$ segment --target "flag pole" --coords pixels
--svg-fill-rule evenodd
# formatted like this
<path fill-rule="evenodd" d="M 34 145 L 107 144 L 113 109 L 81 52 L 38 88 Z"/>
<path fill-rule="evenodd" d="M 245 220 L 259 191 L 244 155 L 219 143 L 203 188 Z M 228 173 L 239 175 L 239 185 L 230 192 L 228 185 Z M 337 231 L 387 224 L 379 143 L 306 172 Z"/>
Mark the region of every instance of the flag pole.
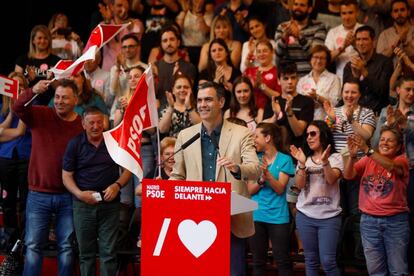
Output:
<path fill-rule="evenodd" d="M 35 98 L 36 100 L 36 97 L 40 94 L 35 94 L 29 101 L 24 104 L 24 107 L 27 107 Z M 52 82 L 56 80 L 56 78 L 53 78 L 49 83 L 47 86 L 49 86 Z"/>
<path fill-rule="evenodd" d="M 158 162 L 156 162 L 160 165 L 157 166 L 158 168 L 159 177 L 161 177 L 161 161 L 160 144 L 160 135 L 158 125 L 156 126 L 157 132 L 157 142 L 158 158 Z"/>

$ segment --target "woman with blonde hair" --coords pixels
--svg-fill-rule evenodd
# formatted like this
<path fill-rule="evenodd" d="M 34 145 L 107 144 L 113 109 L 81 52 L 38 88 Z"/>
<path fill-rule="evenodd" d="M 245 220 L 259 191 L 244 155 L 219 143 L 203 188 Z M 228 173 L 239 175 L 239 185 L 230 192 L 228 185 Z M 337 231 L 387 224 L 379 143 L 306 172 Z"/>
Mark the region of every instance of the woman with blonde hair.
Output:
<path fill-rule="evenodd" d="M 207 68 L 208 64 L 209 50 L 211 41 L 215 39 L 219 38 L 223 39 L 226 43 L 230 53 L 230 58 L 232 62 L 233 66 L 238 68 L 240 63 L 241 55 L 241 44 L 239 41 L 233 40 L 232 33 L 232 28 L 230 20 L 225 16 L 218 15 L 214 18 L 211 24 L 210 38 L 210 42 L 203 44 L 200 54 L 200 58 L 198 66 L 198 71 L 200 72 Z"/>

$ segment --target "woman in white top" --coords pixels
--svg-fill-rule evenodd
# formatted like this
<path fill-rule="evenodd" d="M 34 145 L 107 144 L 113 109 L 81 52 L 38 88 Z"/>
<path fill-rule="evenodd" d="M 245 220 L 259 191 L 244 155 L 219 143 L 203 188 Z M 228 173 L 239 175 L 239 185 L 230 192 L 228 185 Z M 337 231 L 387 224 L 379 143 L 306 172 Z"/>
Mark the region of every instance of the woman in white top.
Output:
<path fill-rule="evenodd" d="M 267 37 L 266 32 L 266 24 L 262 20 L 262 19 L 256 16 L 249 17 L 248 23 L 249 31 L 251 35 L 248 41 L 244 42 L 242 48 L 240 68 L 240 72 L 244 72 L 248 66 L 249 67 L 259 66 L 259 61 L 258 63 L 256 51 L 257 43 L 263 41 L 269 41 L 274 49 L 276 48 L 276 44 L 274 40 Z M 272 60 L 272 64 L 276 66 L 276 55 L 273 50 Z"/>
<path fill-rule="evenodd" d="M 327 100 L 331 106 L 336 106 L 340 99 L 341 95 L 341 84 L 338 76 L 327 71 L 326 67 L 330 62 L 331 57 L 329 49 L 323 45 L 315 45 L 311 51 L 311 59 L 310 61 L 312 69 L 308 74 L 300 78 L 297 85 L 297 93 L 311 97 L 315 103 L 314 120 L 324 120 L 326 115 L 322 104 Z"/>
<path fill-rule="evenodd" d="M 295 180 L 295 185 L 300 191 L 296 207 L 298 211 L 296 215 L 296 224 L 303 244 L 305 257 L 306 275 L 319 275 L 320 263 L 327 275 L 341 275 L 336 260 L 337 244 L 341 227 L 341 215 L 339 181 L 343 171 L 343 165 L 342 156 L 338 153 L 336 153 L 332 134 L 326 123 L 322 121 L 313 121 L 308 125 L 306 142 L 303 150 L 293 145 L 290 147 L 292 155 L 298 162 Z"/>

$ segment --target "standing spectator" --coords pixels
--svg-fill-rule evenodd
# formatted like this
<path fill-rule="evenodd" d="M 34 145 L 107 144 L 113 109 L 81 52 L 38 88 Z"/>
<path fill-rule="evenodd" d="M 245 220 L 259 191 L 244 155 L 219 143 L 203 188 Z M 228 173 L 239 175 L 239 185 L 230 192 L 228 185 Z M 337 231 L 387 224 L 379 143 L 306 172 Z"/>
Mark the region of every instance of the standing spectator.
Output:
<path fill-rule="evenodd" d="M 86 61 L 84 65 L 84 72 L 86 79 L 90 81 L 92 88 L 101 96 L 104 101 L 106 105 L 108 110 L 110 110 L 114 99 L 114 96 L 110 92 L 110 76 L 109 72 L 103 70 L 99 65 L 102 59 L 101 50 L 95 54 L 95 59 Z"/>
<path fill-rule="evenodd" d="M 176 75 L 175 78 L 172 92 L 167 91 L 166 96 L 168 104 L 168 107 L 161 111 L 161 116 L 158 127 L 161 134 L 166 134 L 171 137 L 177 137 L 179 132 L 184 129 L 201 121 L 200 117 L 195 108 L 194 97 L 192 91 L 192 82 L 186 75 Z"/>
<path fill-rule="evenodd" d="M 214 18 L 211 24 L 210 38 L 210 42 L 204 44 L 202 48 L 200 53 L 200 57 L 198 65 L 198 71 L 200 72 L 207 68 L 208 64 L 209 50 L 211 41 L 215 39 L 219 38 L 223 39 L 226 43 L 230 53 L 230 57 L 233 65 L 237 67 L 239 66 L 241 57 L 241 44 L 238 40 L 233 40 L 232 27 L 228 17 L 219 15 Z"/>
<path fill-rule="evenodd" d="M 347 63 L 344 70 L 343 81 L 344 83 L 354 79 L 360 80 L 360 85 L 361 97 L 360 104 L 373 110 L 378 115 L 382 108 L 388 104 L 389 100 L 389 83 L 393 70 L 392 60 L 381 54 L 377 54 L 375 51 L 375 43 L 374 45 L 375 34 L 374 29 L 368 26 L 360 26 L 355 33 L 355 47 L 358 53 L 358 56 L 352 56 L 350 62 Z"/>
<path fill-rule="evenodd" d="M 72 241 L 74 231 L 73 227 L 72 198 L 65 188 L 62 181 L 62 159 L 68 142 L 82 131 L 81 119 L 74 110 L 77 102 L 77 86 L 73 81 L 64 79 L 57 86 L 54 98 L 54 109 L 42 106 L 24 106 L 25 103 L 33 97 L 35 93 L 44 93 L 51 81 L 41 80 L 31 89 L 26 90 L 19 98 L 12 109 L 32 132 L 32 148 L 29 167 L 29 189 L 26 213 L 26 229 L 25 240 L 26 250 L 24 270 L 23 275 L 40 275 L 43 258 L 43 251 L 49 232 L 48 226 L 53 213 L 56 217 L 56 232 L 58 252 L 58 275 L 72 275 L 72 264 L 73 260 Z"/>
<path fill-rule="evenodd" d="M 55 13 L 49 22 L 48 27 L 52 36 L 52 53 L 56 55 L 62 59 L 69 60 L 75 60 L 81 56 L 83 48 L 83 43 L 79 35 L 73 31 L 69 24 L 69 21 L 67 15 L 63 13 Z"/>
<path fill-rule="evenodd" d="M 100 275 L 117 275 L 118 265 L 116 251 L 119 216 L 119 192 L 132 175 L 127 169 L 119 176 L 119 167 L 112 159 L 103 140 L 104 120 L 104 115 L 98 108 L 90 107 L 84 111 L 82 124 L 85 131 L 74 138 L 69 142 L 63 159 L 63 165 L 62 176 L 64 185 L 73 195 L 73 217 L 76 236 L 78 243 L 81 275 L 96 275 L 96 256 L 99 252 L 100 266 Z"/>
<path fill-rule="evenodd" d="M 244 76 L 240 76 L 234 81 L 233 85 L 233 89 L 231 97 L 229 109 L 225 111 L 224 116 L 225 119 L 232 118 L 237 118 L 243 120 L 246 124 L 249 129 L 254 133 L 257 124 L 261 122 L 263 118 L 263 108 L 259 108 L 256 106 L 253 91 L 253 87 L 251 82 L 248 78 Z"/>
<path fill-rule="evenodd" d="M 129 4 L 128 0 L 111 0 L 111 11 L 113 12 L 102 13 L 104 20 L 104 24 L 118 24 L 129 23 L 129 26 L 121 31 L 116 37 L 108 42 L 103 48 L 103 58 L 102 69 L 106 71 L 110 71 L 111 67 L 116 63 L 117 56 L 121 49 L 121 43 L 120 38 L 127 34 L 134 34 L 140 41 L 144 32 L 144 28 L 143 24 L 139 19 L 131 18 L 129 15 Z"/>
<path fill-rule="evenodd" d="M 6 194 L 2 201 L 3 219 L 4 232 L 6 244 L 1 245 L 8 246 L 14 244 L 17 239 L 21 237 L 24 232 L 26 203 L 28 188 L 27 178 L 32 139 L 30 130 L 26 126 L 11 110 L 14 100 L 4 95 L 3 94 L 0 107 L 0 182 L 2 189 Z M 23 74 L 16 72 L 11 72 L 8 77 L 19 81 L 19 94 L 28 88 L 28 83 Z M 21 214 L 17 215 L 17 205 L 19 205 Z M 9 248 L 1 248 L 4 250 Z"/>
<path fill-rule="evenodd" d="M 277 29 L 275 36 L 277 60 L 279 64 L 282 59 L 296 63 L 299 76 L 302 76 L 312 71 L 309 63 L 310 55 L 310 51 L 312 47 L 318 44 L 324 44 L 326 36 L 326 28 L 321 22 L 315 21 L 309 18 L 312 11 L 312 0 L 294 0 L 291 10 L 291 20 L 280 24 Z"/>
<path fill-rule="evenodd" d="M 385 275 L 389 274 L 402 275 L 408 275 L 407 252 L 410 232 L 407 199 L 407 190 L 409 167 L 407 158 L 403 151 L 403 135 L 397 128 L 385 126 L 381 131 L 378 149 L 370 148 L 360 136 L 348 136 L 348 145 L 350 156 L 345 160 L 344 177 L 348 179 L 360 178 L 359 207 L 362 214 L 361 219 L 361 236 L 369 275 Z M 358 161 L 356 157 L 359 150 L 367 155 Z"/>
<path fill-rule="evenodd" d="M 253 17 L 249 17 L 248 22 L 249 31 L 251 36 L 250 36 L 249 40 L 243 43 L 241 56 L 240 71 L 243 72 L 245 71 L 247 67 L 258 66 L 257 53 L 257 43 L 269 40 L 272 46 L 272 64 L 276 66 L 276 55 L 273 49 L 277 48 L 274 40 L 267 37 L 266 30 L 266 25 L 264 21 L 260 18 L 256 16 L 251 16 Z"/>
<path fill-rule="evenodd" d="M 286 188 L 289 178 L 294 175 L 294 166 L 291 157 L 283 152 L 285 145 L 283 129 L 275 124 L 265 123 L 259 123 L 255 131 L 255 144 L 259 159 L 261 161 L 262 177 L 257 181 L 253 182 L 249 181 L 248 188 L 253 200 L 258 203 L 260 209 L 253 211 L 253 217 L 255 225 L 255 234 L 249 240 L 250 247 L 253 255 L 253 275 L 264 275 L 267 257 L 267 251 L 270 239 L 272 246 L 273 257 L 277 265 L 278 275 L 292 275 L 292 265 L 290 257 L 290 218 L 288 205 L 286 199 Z"/>
<path fill-rule="evenodd" d="M 165 94 L 166 91 L 171 91 L 173 87 L 173 78 L 170 76 L 181 73 L 187 75 L 191 80 L 195 80 L 197 72 L 193 64 L 187 62 L 180 58 L 178 51 L 181 41 L 180 36 L 175 28 L 170 26 L 165 28 L 161 31 L 161 47 L 163 54 L 162 59 L 155 62 L 154 65 L 154 69 L 155 73 L 158 77 L 158 82 L 156 86 L 156 90 L 157 98 L 160 102 L 161 110 L 167 105 L 167 100 Z"/>
<path fill-rule="evenodd" d="M 233 38 L 241 43 L 245 42 L 248 38 L 246 31 L 247 29 L 247 21 L 246 21 L 248 14 L 248 6 L 247 1 L 237 0 L 227 0 L 215 7 L 215 15 L 226 16 L 230 21 L 232 26 Z"/>
<path fill-rule="evenodd" d="M 328 31 L 326 39 L 325 44 L 331 52 L 331 61 L 335 63 L 336 69 L 336 73 L 342 81 L 344 66 L 350 61 L 351 57 L 358 54 L 353 46 L 355 39 L 354 32 L 355 34 L 356 29 L 363 25 L 357 22 L 357 18 L 359 10 L 358 7 L 358 2 L 355 0 L 345 0 L 340 3 L 340 12 L 342 24 L 333 28 Z"/>
<path fill-rule="evenodd" d="M 341 227 L 341 215 L 339 181 L 340 177 L 342 176 L 343 166 L 342 156 L 336 152 L 332 134 L 326 123 L 322 121 L 312 121 L 307 128 L 307 138 L 303 150 L 292 145 L 291 148 L 291 154 L 298 162 L 295 180 L 295 186 L 301 190 L 299 196 L 296 206 L 298 211 L 296 217 L 296 222 L 303 244 L 305 257 L 306 275 L 319 275 L 320 263 L 327 275 L 341 275 L 336 260 L 337 245 Z"/>
<path fill-rule="evenodd" d="M 47 72 L 60 60 L 57 56 L 52 54 L 52 38 L 49 29 L 43 25 L 37 25 L 32 28 L 30 36 L 29 51 L 28 53 L 17 58 L 15 67 L 15 71 L 18 72 L 23 73 L 25 77 L 29 80 L 29 87 L 33 87 L 39 80 L 46 80 L 48 76 Z M 53 96 L 53 90 L 49 89 L 47 93 L 43 93 L 34 100 L 34 103 L 45 105 L 47 105 Z"/>
<path fill-rule="evenodd" d="M 272 97 L 276 97 L 281 95 L 281 89 L 280 84 L 278 78 L 278 74 L 276 66 L 273 62 L 272 58 L 274 51 L 272 45 L 268 40 L 258 42 L 256 46 L 256 50 L 258 65 L 253 67 L 249 66 L 244 73 L 244 75 L 248 76 L 253 84 L 254 88 L 254 94 L 256 103 L 258 108 L 266 108 L 271 106 L 271 101 Z"/>
<path fill-rule="evenodd" d="M 324 120 L 326 116 L 323 106 L 324 101 L 328 101 L 332 106 L 336 106 L 340 99 L 341 95 L 341 86 L 339 77 L 325 69 L 330 62 L 331 58 L 329 49 L 323 45 L 317 45 L 311 49 L 311 61 L 312 71 L 308 74 L 299 79 L 297 86 L 298 93 L 311 97 L 314 101 L 315 106 L 314 115 L 314 120 Z"/>
<path fill-rule="evenodd" d="M 409 5 L 406 0 L 393 0 L 391 4 L 391 16 L 393 20 L 393 26 L 386 29 L 379 34 L 376 52 L 383 55 L 388 57 L 392 57 L 394 53 L 394 49 L 398 47 L 404 51 L 410 57 L 414 55 L 414 46 L 413 42 L 414 36 L 414 26 L 409 22 L 410 14 Z"/>
<path fill-rule="evenodd" d="M 221 84 L 225 89 L 226 94 L 225 95 L 226 100 L 225 105 L 225 109 L 227 109 L 229 105 L 231 94 L 233 81 L 240 75 L 240 71 L 231 63 L 230 52 L 227 45 L 223 39 L 214 39 L 210 44 L 209 50 L 209 54 L 208 65 L 207 69 L 200 72 L 199 79 L 199 84 L 208 81 L 213 81 L 218 84 Z"/>
<path fill-rule="evenodd" d="M 194 64 L 198 63 L 201 47 L 209 40 L 210 28 L 214 14 L 211 12 L 207 12 L 205 8 L 205 0 L 191 0 L 187 2 L 187 0 L 181 0 L 180 3 L 182 7 L 182 10 L 176 18 L 176 22 L 180 27 L 182 31 L 182 40 L 183 44 L 187 49 L 189 53 L 191 63 Z"/>

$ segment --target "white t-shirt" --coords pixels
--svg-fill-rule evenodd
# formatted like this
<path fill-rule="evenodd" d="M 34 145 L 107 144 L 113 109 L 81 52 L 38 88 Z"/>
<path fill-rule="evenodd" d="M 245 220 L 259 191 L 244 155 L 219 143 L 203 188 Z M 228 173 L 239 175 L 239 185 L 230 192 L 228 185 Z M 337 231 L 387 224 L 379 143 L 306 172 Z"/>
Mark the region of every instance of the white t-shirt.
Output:
<path fill-rule="evenodd" d="M 334 217 L 340 214 L 342 210 L 340 206 L 340 197 L 339 180 L 334 184 L 327 184 L 322 164 L 316 164 L 311 157 L 308 157 L 305 164 L 307 174 L 307 178 L 305 186 L 300 192 L 296 206 L 297 209 L 308 217 L 318 219 L 325 219 Z M 331 168 L 336 168 L 343 172 L 343 161 L 342 156 L 338 153 L 334 153 L 328 158 Z"/>
<path fill-rule="evenodd" d="M 344 45 L 345 39 L 348 33 L 348 30 L 345 30 L 343 24 L 329 30 L 326 37 L 325 44 L 328 48 L 328 49 L 332 51 L 337 49 Z M 358 55 L 357 51 L 356 51 L 352 45 L 349 45 L 336 59 L 336 73 L 340 78 L 342 83 L 343 77 L 343 71 L 345 66 L 350 60 L 352 56 Z M 354 27 L 353 32 L 362 25 L 358 23 Z"/>

